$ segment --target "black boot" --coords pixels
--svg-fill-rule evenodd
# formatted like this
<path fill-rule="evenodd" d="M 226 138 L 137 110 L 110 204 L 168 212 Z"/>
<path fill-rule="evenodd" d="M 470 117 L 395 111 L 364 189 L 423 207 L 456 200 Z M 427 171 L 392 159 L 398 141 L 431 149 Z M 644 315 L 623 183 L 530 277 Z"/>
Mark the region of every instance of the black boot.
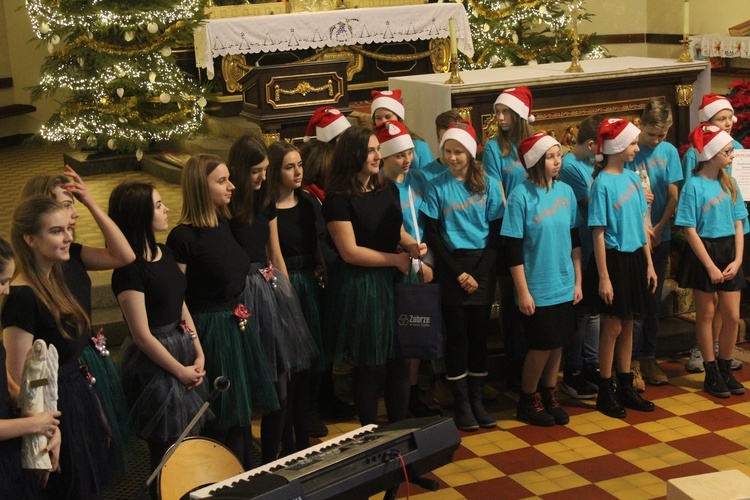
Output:
<path fill-rule="evenodd" d="M 469 375 L 468 379 L 469 401 L 473 415 L 481 428 L 493 428 L 497 426 L 497 420 L 485 410 L 483 403 L 483 397 L 485 381 L 485 377 Z"/>
<path fill-rule="evenodd" d="M 613 380 L 611 377 L 606 379 L 600 377 L 599 382 L 599 388 L 597 396 L 596 407 L 601 413 L 613 418 L 626 418 L 626 410 L 620 403 L 615 396 L 613 384 Z"/>
<path fill-rule="evenodd" d="M 631 372 L 617 374 L 617 387 L 616 394 L 621 405 L 626 408 L 644 412 L 650 412 L 654 411 L 655 407 L 653 403 L 642 398 L 641 396 L 633 385 L 634 374 Z"/>
<path fill-rule="evenodd" d="M 708 362 L 704 361 L 703 365 L 705 370 L 704 389 L 707 392 L 711 395 L 718 398 L 728 398 L 731 393 L 720 373 L 718 363 L 715 361 Z"/>
<path fill-rule="evenodd" d="M 731 394 L 736 395 L 742 395 L 746 392 L 744 386 L 734 378 L 731 368 L 732 359 L 717 359 L 719 370 L 721 377 Z"/>
<path fill-rule="evenodd" d="M 419 385 L 413 385 L 410 387 L 409 410 L 410 416 L 417 418 L 422 417 L 441 416 L 442 412 L 438 409 L 430 408 L 421 400 L 420 396 Z"/>
<path fill-rule="evenodd" d="M 546 411 L 542 402 L 541 396 L 538 392 L 531 394 L 521 392 L 517 409 L 517 419 L 535 426 L 550 427 L 555 426 L 555 418 Z"/>
<path fill-rule="evenodd" d="M 454 418 L 457 428 L 464 431 L 475 431 L 479 428 L 479 424 L 475 418 L 469 403 L 468 387 L 467 376 L 456 380 L 447 380 L 448 385 L 454 397 L 455 402 L 454 406 L 455 412 Z"/>
<path fill-rule="evenodd" d="M 545 411 L 554 417 L 554 420 L 557 425 L 565 425 L 569 423 L 570 417 L 560 405 L 556 398 L 556 394 L 560 386 L 556 386 L 554 387 L 541 387 L 540 392 Z"/>

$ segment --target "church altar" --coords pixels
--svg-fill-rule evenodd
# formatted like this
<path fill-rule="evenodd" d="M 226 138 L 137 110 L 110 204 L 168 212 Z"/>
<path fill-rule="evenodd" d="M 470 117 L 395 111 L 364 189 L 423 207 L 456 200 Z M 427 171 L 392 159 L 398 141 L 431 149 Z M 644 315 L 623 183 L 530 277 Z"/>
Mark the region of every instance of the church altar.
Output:
<path fill-rule="evenodd" d="M 595 113 L 631 119 L 638 118 L 648 98 L 663 97 L 672 105 L 674 120 L 668 139 L 678 146 L 686 142 L 689 132 L 697 123 L 697 111 L 702 95 L 710 92 L 710 67 L 707 61 L 678 63 L 670 59 L 635 57 L 618 57 L 579 61 L 585 73 L 566 73 L 568 62 L 460 72 L 464 84 L 445 85 L 446 74 L 431 74 L 389 78 L 389 89 L 402 89 L 407 123 L 411 130 L 426 140 L 435 153 L 437 149 L 434 120 L 437 114 L 455 108 L 474 125 L 483 142 L 495 135 L 497 128 L 493 106 L 495 100 L 503 89 L 523 85 L 528 86 L 533 94 L 533 110 L 536 120 L 532 125 L 538 130 L 554 131 L 559 139 L 569 126 L 576 126 L 587 116 Z"/>
<path fill-rule="evenodd" d="M 197 67 L 206 69 L 208 79 L 214 79 L 215 73 L 214 58 L 243 54 L 250 54 L 330 48 L 356 45 L 424 40 L 447 39 L 449 35 L 449 17 L 456 20 L 458 49 L 471 58 L 474 52 L 466 10 L 462 3 L 441 3 L 388 7 L 362 8 L 315 12 L 306 12 L 208 20 L 194 31 L 194 45 Z"/>

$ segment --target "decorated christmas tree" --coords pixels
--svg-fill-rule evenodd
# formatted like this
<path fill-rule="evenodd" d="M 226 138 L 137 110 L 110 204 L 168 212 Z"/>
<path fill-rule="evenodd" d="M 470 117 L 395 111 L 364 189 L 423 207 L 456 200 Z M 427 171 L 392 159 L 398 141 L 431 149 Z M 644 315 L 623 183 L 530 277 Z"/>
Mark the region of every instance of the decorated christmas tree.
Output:
<path fill-rule="evenodd" d="M 548 0 L 467 0 L 467 4 L 475 51 L 475 59 L 469 62 L 473 69 L 565 61 L 570 60 L 573 41 L 573 18 L 577 18 L 579 23 L 588 20 L 592 16 L 583 9 L 583 0 L 560 1 Z M 604 50 L 593 42 L 589 35 L 579 35 L 579 49 L 585 58 L 604 57 Z"/>
<path fill-rule="evenodd" d="M 83 145 L 96 149 L 135 153 L 139 156 L 155 141 L 185 136 L 196 130 L 200 125 L 206 100 L 203 89 L 177 66 L 172 50 L 175 46 L 192 43 L 192 30 L 202 19 L 205 0 L 131 0 L 127 2 L 108 0 L 27 0 L 26 5 L 34 31 L 50 54 L 44 61 L 40 84 L 32 90 L 32 98 L 53 97 L 60 99 L 60 107 L 41 129 L 41 136 L 50 141 L 67 141 L 74 147 Z"/>

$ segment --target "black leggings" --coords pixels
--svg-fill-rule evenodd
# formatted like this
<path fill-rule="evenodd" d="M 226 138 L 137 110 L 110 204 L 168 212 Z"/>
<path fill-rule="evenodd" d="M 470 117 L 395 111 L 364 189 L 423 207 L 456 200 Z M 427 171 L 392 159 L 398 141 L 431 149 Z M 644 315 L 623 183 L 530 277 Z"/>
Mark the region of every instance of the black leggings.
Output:
<path fill-rule="evenodd" d="M 384 397 L 389 423 L 393 423 L 405 419 L 407 415 L 410 390 L 409 367 L 410 369 L 409 359 L 389 359 L 386 364 L 386 377 Z M 377 411 L 379 394 L 378 389 L 378 366 L 357 366 L 354 371 L 354 403 L 362 426 L 377 423 Z"/>
<path fill-rule="evenodd" d="M 489 327 L 489 318 L 491 310 L 491 305 L 450 305 L 442 304 L 442 310 L 446 336 L 445 360 L 446 368 L 446 375 L 451 378 L 456 378 L 468 372 L 482 374 L 487 371 L 487 335 Z"/>
<path fill-rule="evenodd" d="M 285 456 L 309 447 L 310 443 L 308 431 L 308 426 L 310 391 L 310 381 L 311 375 L 309 371 L 303 371 L 292 375 L 289 381 L 287 399 L 287 408 L 281 442 L 281 455 Z"/>

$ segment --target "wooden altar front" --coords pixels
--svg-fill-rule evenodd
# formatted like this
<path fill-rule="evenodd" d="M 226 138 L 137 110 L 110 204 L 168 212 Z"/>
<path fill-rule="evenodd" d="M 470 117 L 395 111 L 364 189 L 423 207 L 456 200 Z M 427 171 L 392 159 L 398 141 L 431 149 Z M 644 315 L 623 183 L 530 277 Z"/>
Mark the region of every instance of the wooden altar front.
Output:
<path fill-rule="evenodd" d="M 529 86 L 533 96 L 533 114 L 537 117 L 533 125 L 537 130 L 554 131 L 559 139 L 569 126 L 579 124 L 585 117 L 595 113 L 632 120 L 639 116 L 647 100 L 654 97 L 663 97 L 672 105 L 674 122 L 667 139 L 675 145 L 686 143 L 689 132 L 697 123 L 697 109 L 703 94 L 710 92 L 710 67 L 707 61 L 680 63 L 666 59 L 634 57 L 615 58 L 580 61 L 585 73 L 564 73 L 571 63 L 561 63 L 461 72 L 464 84 L 452 85 L 445 84 L 445 75 L 425 75 L 389 78 L 389 89 L 402 89 L 407 123 L 412 130 L 424 138 L 437 153 L 434 120 L 436 115 L 451 108 L 456 109 L 481 133 L 483 143 L 496 134 L 497 127 L 494 111 L 494 101 L 503 89 L 523 85 Z"/>
<path fill-rule="evenodd" d="M 463 4 L 457 3 L 427 4 L 252 16 L 208 20 L 194 32 L 194 45 L 197 68 L 204 68 L 208 79 L 218 78 L 213 104 L 206 111 L 226 115 L 239 113 L 243 108 L 241 80 L 256 67 L 318 61 L 345 60 L 348 90 L 355 101 L 369 99 L 372 88 L 385 88 L 388 77 L 448 71 L 449 61 L 449 18 L 457 19 L 457 49 L 471 58 L 473 49 L 467 14 Z"/>

